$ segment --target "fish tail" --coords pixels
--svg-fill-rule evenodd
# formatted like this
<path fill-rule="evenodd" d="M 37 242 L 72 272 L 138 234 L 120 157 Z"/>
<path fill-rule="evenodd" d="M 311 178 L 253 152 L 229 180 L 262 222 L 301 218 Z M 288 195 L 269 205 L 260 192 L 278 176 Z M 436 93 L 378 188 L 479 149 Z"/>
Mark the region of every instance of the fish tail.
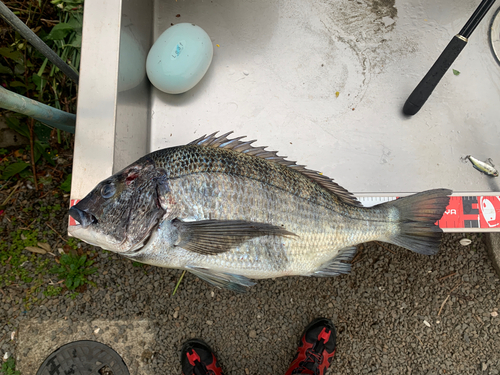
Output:
<path fill-rule="evenodd" d="M 440 244 L 442 231 L 435 223 L 440 220 L 448 205 L 452 191 L 448 189 L 435 189 L 426 191 L 379 205 L 389 208 L 394 207 L 399 211 L 399 221 L 400 229 L 398 234 L 393 237 L 386 240 L 388 242 L 403 247 L 420 254 L 432 255 L 438 252 Z"/>

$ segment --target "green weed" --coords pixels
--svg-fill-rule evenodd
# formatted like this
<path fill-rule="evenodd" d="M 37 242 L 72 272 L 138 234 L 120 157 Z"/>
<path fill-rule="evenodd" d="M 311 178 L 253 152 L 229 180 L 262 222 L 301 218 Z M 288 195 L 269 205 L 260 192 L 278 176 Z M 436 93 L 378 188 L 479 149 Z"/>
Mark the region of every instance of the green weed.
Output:
<path fill-rule="evenodd" d="M 25 295 L 23 299 L 25 308 L 28 309 L 34 303 L 38 301 L 37 297 L 40 291 L 44 292 L 48 289 L 50 294 L 56 291 L 49 286 L 45 288 L 44 276 L 48 274 L 48 271 L 54 262 L 50 257 L 37 254 L 24 250 L 28 246 L 37 246 L 41 236 L 39 230 L 23 230 L 19 229 L 10 233 L 10 240 L 6 242 L 0 242 L 0 264 L 5 272 L 0 273 L 0 287 L 2 287 L 14 284 L 22 285 L 25 291 Z"/>
<path fill-rule="evenodd" d="M 2 368 L 2 374 L 7 375 L 20 375 L 20 371 L 16 370 L 15 369 L 15 360 L 13 357 L 9 357 L 2 365 L 1 370 Z"/>
<path fill-rule="evenodd" d="M 29 43 L 13 28 L 4 26 L 4 22 L 0 19 L 0 27 L 2 31 L 2 47 L 0 47 L 0 80 L 6 89 L 70 113 L 76 113 L 77 84 L 70 79 Z M 9 8 L 30 28 L 75 71 L 79 71 L 82 34 L 83 10 L 83 0 L 24 1 L 24 2 L 4 0 L 5 5 Z M 54 167 L 54 157 L 58 152 L 52 152 L 51 147 L 63 147 L 68 150 L 71 146 L 71 135 L 57 129 L 52 133 L 53 128 L 36 121 L 31 121 L 25 116 L 14 114 L 5 117 L 8 126 L 21 135 L 28 138 L 33 146 L 33 157 L 30 151 L 28 155 L 35 167 L 25 160 L 3 160 L 0 164 L 0 180 L 9 180 L 15 181 L 18 177 L 36 182 L 37 176 L 33 172 L 40 157 Z M 51 183 L 51 177 L 40 177 L 40 184 L 47 185 Z M 57 146 L 51 142 L 51 135 L 57 138 Z M 0 155 L 7 154 L 8 150 L 2 149 Z"/>
<path fill-rule="evenodd" d="M 64 181 L 60 186 L 60 189 L 69 194 L 71 187 L 72 174 L 69 174 Z"/>
<path fill-rule="evenodd" d="M 73 250 L 77 250 L 78 249 L 78 245 L 81 241 L 73 237 L 70 237 L 67 241 L 67 245 L 71 247 Z"/>
<path fill-rule="evenodd" d="M 28 271 L 24 267 L 25 263 L 29 261 L 37 265 L 37 255 L 23 250 L 28 246 L 37 246 L 38 238 L 38 230 L 20 230 L 20 229 L 10 233 L 11 240 L 9 248 L 5 243 L 0 243 L 0 264 L 3 266 L 10 265 L 5 273 L 0 274 L 0 285 L 5 286 L 10 285 L 17 281 L 21 281 L 25 283 L 30 283 L 33 278 L 28 275 Z"/>
<path fill-rule="evenodd" d="M 57 274 L 60 280 L 65 279 L 65 286 L 70 290 L 74 290 L 77 288 L 86 284 L 95 285 L 87 279 L 87 276 L 96 272 L 98 268 L 89 268 L 94 263 L 92 260 L 88 260 L 86 255 L 81 256 L 69 254 L 63 254 L 60 259 L 60 265 L 52 268 L 51 273 Z"/>
<path fill-rule="evenodd" d="M 63 288 L 61 287 L 50 285 L 48 285 L 45 291 L 43 291 L 44 296 L 48 297 L 57 296 L 61 294 Z"/>

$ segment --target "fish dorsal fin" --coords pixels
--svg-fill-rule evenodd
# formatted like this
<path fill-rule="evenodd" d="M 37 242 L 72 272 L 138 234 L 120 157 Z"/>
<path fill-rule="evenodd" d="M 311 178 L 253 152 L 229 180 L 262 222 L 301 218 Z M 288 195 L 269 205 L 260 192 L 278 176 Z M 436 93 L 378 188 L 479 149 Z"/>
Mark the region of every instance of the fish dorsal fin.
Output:
<path fill-rule="evenodd" d="M 336 183 L 330 178 L 323 175 L 316 171 L 305 168 L 303 165 L 298 165 L 293 161 L 285 160 L 286 156 L 281 156 L 277 155 L 277 151 L 266 151 L 267 146 L 255 147 L 251 145 L 257 140 L 243 141 L 240 140 L 246 136 L 237 137 L 232 139 L 227 138 L 233 131 L 217 136 L 218 131 L 209 135 L 205 135 L 189 143 L 189 145 L 195 145 L 207 147 L 227 149 L 268 160 L 278 164 L 286 166 L 306 176 L 328 190 L 332 192 L 340 198 L 345 203 L 357 206 L 363 205 L 348 191 Z"/>

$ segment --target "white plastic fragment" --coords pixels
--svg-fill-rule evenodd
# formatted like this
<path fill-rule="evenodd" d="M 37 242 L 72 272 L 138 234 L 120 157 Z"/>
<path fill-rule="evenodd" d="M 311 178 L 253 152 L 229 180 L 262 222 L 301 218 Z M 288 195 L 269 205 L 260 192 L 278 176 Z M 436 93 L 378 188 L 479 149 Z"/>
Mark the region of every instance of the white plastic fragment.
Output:
<path fill-rule="evenodd" d="M 497 317 L 498 316 L 498 312 L 497 311 L 493 311 L 492 313 L 491 311 L 491 316 L 493 317 Z"/>
<path fill-rule="evenodd" d="M 423 322 L 427 327 L 431 327 L 430 323 L 428 321 L 424 320 Z"/>
<path fill-rule="evenodd" d="M 11 334 L 11 340 L 13 341 L 15 339 L 16 331 L 13 331 Z"/>
<path fill-rule="evenodd" d="M 7 361 L 10 356 L 11 355 L 7 352 L 5 352 L 3 358 L 4 363 L 6 361 Z"/>
<path fill-rule="evenodd" d="M 94 330 L 94 334 L 98 334 L 100 332 L 100 328 L 98 328 Z"/>
<path fill-rule="evenodd" d="M 464 238 L 459 241 L 462 246 L 467 246 L 471 244 L 473 242 L 470 239 Z"/>

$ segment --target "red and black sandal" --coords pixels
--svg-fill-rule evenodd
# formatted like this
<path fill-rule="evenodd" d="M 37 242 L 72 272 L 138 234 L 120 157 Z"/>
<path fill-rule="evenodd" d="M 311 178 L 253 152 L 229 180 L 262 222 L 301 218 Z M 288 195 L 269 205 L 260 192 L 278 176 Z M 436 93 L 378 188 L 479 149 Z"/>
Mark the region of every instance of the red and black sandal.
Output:
<path fill-rule="evenodd" d="M 203 340 L 197 339 L 191 339 L 184 343 L 181 352 L 181 363 L 183 375 L 223 375 L 222 369 L 218 364 L 216 357 L 211 349 Z"/>
<path fill-rule="evenodd" d="M 306 328 L 301 338 L 295 357 L 285 375 L 305 374 L 310 375 L 324 375 L 330 365 L 336 350 L 336 330 L 334 325 L 329 319 L 323 318 L 318 318 L 311 322 Z"/>

